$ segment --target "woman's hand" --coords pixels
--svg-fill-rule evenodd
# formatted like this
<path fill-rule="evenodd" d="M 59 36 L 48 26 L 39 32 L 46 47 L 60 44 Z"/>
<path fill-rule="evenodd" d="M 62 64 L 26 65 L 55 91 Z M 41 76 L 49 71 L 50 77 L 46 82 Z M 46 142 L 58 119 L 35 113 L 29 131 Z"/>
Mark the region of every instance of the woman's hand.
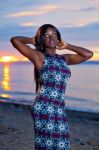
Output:
<path fill-rule="evenodd" d="M 32 42 L 35 47 L 36 44 L 35 39 L 35 35 L 33 38 L 32 36 Z"/>
<path fill-rule="evenodd" d="M 62 40 L 61 39 L 61 43 L 60 41 L 56 47 L 57 49 L 62 50 L 67 48 L 68 44 Z"/>

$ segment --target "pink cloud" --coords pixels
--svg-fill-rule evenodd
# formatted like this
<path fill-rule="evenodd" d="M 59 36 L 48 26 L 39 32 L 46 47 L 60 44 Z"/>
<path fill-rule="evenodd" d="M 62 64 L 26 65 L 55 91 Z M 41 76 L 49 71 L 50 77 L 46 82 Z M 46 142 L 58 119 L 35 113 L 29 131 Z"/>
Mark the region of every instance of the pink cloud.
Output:
<path fill-rule="evenodd" d="M 21 17 L 25 16 L 23 17 L 30 16 L 37 16 L 41 15 L 54 11 L 59 8 L 59 5 L 46 5 L 42 6 L 32 11 L 25 11 L 13 13 L 5 15 L 5 17 L 9 18 L 16 17 Z"/>

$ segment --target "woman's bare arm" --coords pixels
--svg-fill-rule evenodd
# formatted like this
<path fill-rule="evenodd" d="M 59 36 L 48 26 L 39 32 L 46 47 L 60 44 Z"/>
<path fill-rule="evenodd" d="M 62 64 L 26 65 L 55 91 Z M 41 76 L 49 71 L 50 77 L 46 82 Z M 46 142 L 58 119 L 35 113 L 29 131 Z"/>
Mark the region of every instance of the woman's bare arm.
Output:
<path fill-rule="evenodd" d="M 93 52 L 87 49 L 82 47 L 76 46 L 69 44 L 68 44 L 64 42 L 63 41 L 60 45 L 59 49 L 63 50 L 61 49 L 67 49 L 72 51 L 76 53 L 77 54 L 65 54 L 63 55 L 68 65 L 71 65 L 78 64 L 89 59 L 93 56 Z"/>
<path fill-rule="evenodd" d="M 40 69 L 42 65 L 43 61 L 41 55 L 42 55 L 41 52 L 37 51 L 38 50 L 33 49 L 29 46 L 26 44 L 31 44 L 35 46 L 35 42 L 34 37 L 32 38 L 20 36 L 15 36 L 17 37 L 12 37 L 10 41 L 11 41 L 12 45 L 23 55 L 29 59 L 36 67 L 38 69 Z"/>

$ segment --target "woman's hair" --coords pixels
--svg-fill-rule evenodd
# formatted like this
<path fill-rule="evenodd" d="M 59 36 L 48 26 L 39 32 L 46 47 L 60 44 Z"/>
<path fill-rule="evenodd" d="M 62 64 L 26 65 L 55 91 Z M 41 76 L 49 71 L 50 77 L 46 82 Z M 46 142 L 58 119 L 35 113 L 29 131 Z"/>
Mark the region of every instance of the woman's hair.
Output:
<path fill-rule="evenodd" d="M 44 41 L 45 33 L 48 28 L 51 28 L 55 30 L 56 31 L 58 40 L 61 41 L 61 37 L 60 33 L 56 27 L 50 24 L 45 24 L 41 26 L 38 30 L 35 37 L 35 45 L 37 50 L 43 53 L 47 52 L 46 51 L 46 49 Z M 36 83 L 36 94 L 38 90 L 38 89 L 41 85 L 40 81 L 39 80 L 39 74 L 36 68 L 34 68 L 34 75 Z"/>

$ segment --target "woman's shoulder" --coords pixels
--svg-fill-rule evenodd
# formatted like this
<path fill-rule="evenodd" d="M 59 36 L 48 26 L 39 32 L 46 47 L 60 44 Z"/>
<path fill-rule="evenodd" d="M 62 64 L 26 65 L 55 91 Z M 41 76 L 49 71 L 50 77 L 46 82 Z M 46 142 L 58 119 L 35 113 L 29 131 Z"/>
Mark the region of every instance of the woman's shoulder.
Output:
<path fill-rule="evenodd" d="M 66 63 L 68 66 L 68 54 L 62 54 L 61 56 L 62 58 Z"/>

